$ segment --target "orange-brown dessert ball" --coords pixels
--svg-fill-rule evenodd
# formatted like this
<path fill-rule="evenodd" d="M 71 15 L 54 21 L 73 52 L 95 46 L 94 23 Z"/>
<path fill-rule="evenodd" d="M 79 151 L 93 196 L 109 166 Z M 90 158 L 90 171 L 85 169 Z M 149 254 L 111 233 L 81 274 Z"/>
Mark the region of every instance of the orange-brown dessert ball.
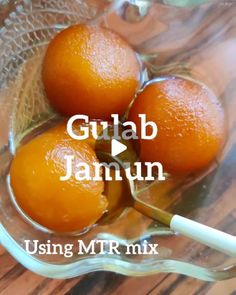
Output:
<path fill-rule="evenodd" d="M 69 232 L 80 231 L 94 224 L 104 213 L 108 205 L 106 197 L 102 195 L 104 188 L 104 181 L 86 180 L 88 179 L 78 181 L 75 177 L 76 168 L 75 165 L 79 163 L 86 163 L 89 167 L 89 172 L 92 178 L 95 174 L 95 168 L 93 164 L 99 162 L 92 147 L 85 141 L 78 141 L 70 138 L 66 131 L 66 124 L 63 123 L 45 132 L 19 148 L 13 161 L 10 170 L 11 184 L 16 201 L 24 213 L 39 224 L 51 230 L 58 232 Z M 70 155 L 74 156 L 73 173 L 69 180 L 63 181 L 59 178 L 66 175 L 66 166 L 65 155 Z"/>
<path fill-rule="evenodd" d="M 53 107 L 59 112 L 64 115 L 83 114 L 89 115 L 91 119 L 97 118 L 102 119 L 108 119 L 112 113 L 123 114 L 132 100 L 139 85 L 140 73 L 140 66 L 135 53 L 128 43 L 117 34 L 111 30 L 98 26 L 93 26 L 82 24 L 78 24 L 70 27 L 62 31 L 49 43 L 44 60 L 42 74 L 44 87 L 48 98 Z"/>
<path fill-rule="evenodd" d="M 142 161 L 161 162 L 166 171 L 175 174 L 186 174 L 198 171 L 206 167 L 216 158 L 222 147 L 225 136 L 225 117 L 224 110 L 220 102 L 214 94 L 206 87 L 196 82 L 182 78 L 172 77 L 161 81 L 152 83 L 145 87 L 133 104 L 130 110 L 129 119 L 137 124 L 137 132 L 139 136 L 141 128 L 140 123 L 139 114 L 146 114 L 147 120 L 154 121 L 158 128 L 158 134 L 154 139 L 150 140 L 140 139 L 140 157 Z"/>

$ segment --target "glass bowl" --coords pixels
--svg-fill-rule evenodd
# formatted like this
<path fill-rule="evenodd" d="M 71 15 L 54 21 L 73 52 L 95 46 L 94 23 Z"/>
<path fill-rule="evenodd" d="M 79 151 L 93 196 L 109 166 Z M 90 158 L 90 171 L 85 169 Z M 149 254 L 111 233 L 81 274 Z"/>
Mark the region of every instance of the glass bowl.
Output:
<path fill-rule="evenodd" d="M 145 76 L 151 78 L 166 75 L 186 76 L 204 83 L 214 91 L 224 104 L 228 120 L 228 138 L 222 154 L 208 170 L 194 179 L 171 177 L 162 184 L 155 182 L 140 188 L 140 197 L 151 204 L 185 216 L 235 235 L 236 207 L 235 197 L 236 193 L 236 122 L 235 118 L 236 102 L 236 54 L 236 2 L 177 0 L 149 1 L 141 0 L 124 1 L 76 0 L 47 0 L 23 1 L 0 1 L 0 116 L 1 120 L 0 141 L 0 242 L 19 262 L 29 269 L 43 276 L 54 278 L 70 278 L 94 271 L 103 270 L 134 276 L 141 276 L 164 272 L 180 273 L 204 280 L 222 280 L 236 276 L 236 258 L 229 257 L 173 232 L 168 228 L 142 215 L 131 208 L 127 208 L 120 217 L 113 223 L 95 226 L 89 231 L 78 236 L 62 236 L 43 231 L 27 222 L 18 212 L 11 199 L 8 182 L 9 167 L 16 148 L 24 136 L 44 123 L 57 116 L 49 106 L 42 89 L 41 80 L 41 65 L 46 46 L 52 37 L 60 30 L 74 23 L 84 22 L 101 23 L 123 35 L 135 49 L 143 63 Z M 46 255 L 28 254 L 25 249 L 25 240 L 38 240 L 42 244 L 49 240 L 64 247 L 69 243 L 74 245 L 74 253 L 70 258 L 62 254 Z M 120 254 L 108 254 L 106 248 L 103 254 L 86 254 L 77 255 L 78 240 L 82 240 L 86 246 L 92 240 L 117 240 L 120 245 Z M 122 245 L 129 243 L 143 244 L 145 240 L 151 243 L 158 243 L 158 255 L 127 255 Z"/>

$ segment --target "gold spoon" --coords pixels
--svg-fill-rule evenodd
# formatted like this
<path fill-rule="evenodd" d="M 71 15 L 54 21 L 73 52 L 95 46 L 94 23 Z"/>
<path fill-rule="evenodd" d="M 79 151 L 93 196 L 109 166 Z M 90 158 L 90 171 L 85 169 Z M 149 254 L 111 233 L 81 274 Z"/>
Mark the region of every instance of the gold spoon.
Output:
<path fill-rule="evenodd" d="M 158 221 L 167 226 L 174 231 L 181 233 L 183 235 L 212 248 L 230 256 L 236 256 L 236 237 L 221 231 L 202 224 L 179 215 L 175 215 L 168 212 L 157 207 L 155 207 L 139 199 L 136 191 L 134 181 L 125 178 L 127 184 L 127 188 L 125 196 L 126 204 L 128 204 L 134 208 L 139 212 L 152 219 Z M 115 161 L 119 163 L 122 168 L 125 169 L 123 162 L 117 158 L 112 157 L 108 152 L 97 151 L 97 155 L 100 160 L 107 163 Z M 122 213 L 118 209 L 117 214 L 113 214 L 113 218 Z M 113 208 L 114 210 L 119 208 Z M 124 178 L 125 173 L 123 173 Z"/>

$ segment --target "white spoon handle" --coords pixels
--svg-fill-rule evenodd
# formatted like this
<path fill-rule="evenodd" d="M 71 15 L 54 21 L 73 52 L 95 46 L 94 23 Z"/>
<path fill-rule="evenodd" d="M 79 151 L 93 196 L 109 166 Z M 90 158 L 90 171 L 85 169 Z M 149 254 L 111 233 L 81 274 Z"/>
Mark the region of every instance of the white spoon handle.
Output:
<path fill-rule="evenodd" d="M 232 235 L 223 232 L 191 220 L 178 215 L 174 215 L 172 219 L 170 224 L 170 228 L 177 232 L 178 232 L 192 239 L 210 247 L 231 256 L 236 256 L 236 237 Z"/>

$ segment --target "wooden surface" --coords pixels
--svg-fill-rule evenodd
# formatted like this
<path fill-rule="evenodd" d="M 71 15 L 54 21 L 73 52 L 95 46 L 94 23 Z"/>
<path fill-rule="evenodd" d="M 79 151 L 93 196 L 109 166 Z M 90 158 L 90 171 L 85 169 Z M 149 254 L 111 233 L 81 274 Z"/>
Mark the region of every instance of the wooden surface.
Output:
<path fill-rule="evenodd" d="M 152 276 L 137 278 L 131 277 L 127 277 L 113 273 L 103 272 L 92 273 L 78 278 L 65 280 L 54 280 L 42 277 L 32 273 L 19 264 L 0 246 L 0 294 L 3 295 L 57 295 L 63 294 L 80 295 L 125 295 L 129 294 L 142 295 L 236 295 L 236 279 L 221 282 L 211 283 L 198 280 L 179 275 L 171 274 L 161 274 Z"/>

